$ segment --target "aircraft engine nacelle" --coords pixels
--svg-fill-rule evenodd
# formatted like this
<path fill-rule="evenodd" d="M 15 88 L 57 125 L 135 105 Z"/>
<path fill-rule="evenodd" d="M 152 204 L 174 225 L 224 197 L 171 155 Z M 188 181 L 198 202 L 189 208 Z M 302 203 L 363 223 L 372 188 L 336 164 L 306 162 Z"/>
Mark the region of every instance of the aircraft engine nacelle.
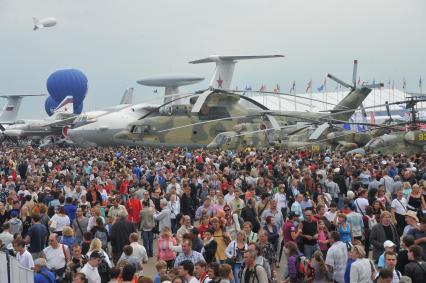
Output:
<path fill-rule="evenodd" d="M 416 130 L 414 131 L 410 131 L 405 134 L 404 139 L 406 142 L 412 145 L 426 145 L 426 131 Z"/>

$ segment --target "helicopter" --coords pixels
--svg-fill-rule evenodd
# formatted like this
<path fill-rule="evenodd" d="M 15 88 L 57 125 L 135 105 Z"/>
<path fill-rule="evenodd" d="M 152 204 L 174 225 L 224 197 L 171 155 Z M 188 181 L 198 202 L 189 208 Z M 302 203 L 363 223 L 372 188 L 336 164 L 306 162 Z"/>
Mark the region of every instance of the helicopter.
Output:
<path fill-rule="evenodd" d="M 281 126 L 295 125 L 304 119 L 316 121 L 328 118 L 347 120 L 361 104 L 374 87 L 379 87 L 384 84 L 377 84 L 357 86 L 355 81 L 357 65 L 356 59 L 354 65 L 354 85 L 348 95 L 342 100 L 328 113 L 322 113 L 291 111 L 272 111 L 257 101 L 238 92 L 215 88 L 211 85 L 209 89 L 190 95 L 183 96 L 169 101 L 143 116 L 137 121 L 130 124 L 129 129 L 116 134 L 113 138 L 124 144 L 130 145 L 164 147 L 173 147 L 177 146 L 196 147 L 206 146 L 220 133 L 232 131 L 235 125 L 247 123 L 260 125 L 266 123 L 263 127 L 271 128 L 270 137 L 286 135 Z M 189 98 L 190 104 L 177 104 L 176 100 Z M 240 100 L 245 100 L 251 102 L 249 107 L 241 105 Z M 281 99 L 289 99 L 284 96 L 294 96 L 290 94 L 277 93 Z M 165 114 L 160 109 L 169 109 L 169 114 Z"/>
<path fill-rule="evenodd" d="M 425 152 L 426 150 L 426 129 L 420 124 L 426 122 L 420 120 L 418 117 L 417 104 L 422 101 L 426 101 L 424 96 L 412 96 L 407 98 L 407 101 L 400 103 L 406 103 L 406 108 L 410 110 L 410 121 L 406 122 L 406 126 L 401 127 L 399 131 L 393 131 L 388 134 L 381 135 L 372 139 L 365 145 L 364 149 L 366 153 L 373 153 L 385 155 L 393 154 L 397 152 L 401 153 L 402 152 L 409 155 Z"/>

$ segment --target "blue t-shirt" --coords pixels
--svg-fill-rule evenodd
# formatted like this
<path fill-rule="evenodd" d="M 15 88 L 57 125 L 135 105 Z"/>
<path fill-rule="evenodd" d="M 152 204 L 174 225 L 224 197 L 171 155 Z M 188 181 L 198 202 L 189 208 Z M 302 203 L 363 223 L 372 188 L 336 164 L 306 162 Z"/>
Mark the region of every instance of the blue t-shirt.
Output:
<path fill-rule="evenodd" d="M 64 207 L 66 215 L 69 217 L 70 221 L 70 225 L 72 225 L 74 220 L 76 216 L 76 212 L 77 208 L 74 204 L 65 204 Z"/>
<path fill-rule="evenodd" d="M 33 253 L 40 252 L 44 249 L 46 241 L 46 237 L 48 236 L 48 232 L 46 227 L 42 224 L 38 223 L 37 224 L 33 224 L 29 229 L 27 234 L 30 238 L 30 245 L 28 249 L 30 253 Z"/>
<path fill-rule="evenodd" d="M 56 279 L 54 274 L 45 267 L 43 267 L 39 272 L 35 272 L 34 275 L 34 283 L 49 283 L 56 282 Z"/>
<path fill-rule="evenodd" d="M 153 278 L 154 283 L 161 283 L 161 278 L 159 274 L 157 274 L 154 276 L 154 280 Z"/>

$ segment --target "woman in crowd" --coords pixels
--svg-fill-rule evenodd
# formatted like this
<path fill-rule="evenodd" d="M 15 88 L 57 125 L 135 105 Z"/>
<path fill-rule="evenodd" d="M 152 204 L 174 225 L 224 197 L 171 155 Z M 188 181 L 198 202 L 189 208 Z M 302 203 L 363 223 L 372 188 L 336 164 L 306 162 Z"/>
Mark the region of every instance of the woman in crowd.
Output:
<path fill-rule="evenodd" d="M 225 253 L 227 257 L 227 261 L 232 267 L 232 269 L 234 277 L 234 282 L 236 283 L 240 283 L 240 281 L 238 275 L 243 263 L 243 255 L 245 251 L 247 251 L 248 247 L 246 243 L 245 242 L 245 232 L 241 230 L 237 232 L 236 239 L 230 242 L 230 243 L 227 248 L 226 247 Z"/>
<path fill-rule="evenodd" d="M 172 269 L 174 261 L 176 257 L 176 255 L 173 249 L 173 247 L 177 245 L 177 243 L 176 239 L 172 236 L 170 227 L 164 227 L 161 232 L 161 235 L 158 241 L 157 248 L 157 260 L 162 260 L 166 261 L 168 269 Z"/>
<path fill-rule="evenodd" d="M 70 226 L 70 221 L 69 216 L 65 214 L 65 210 L 63 206 L 59 206 L 58 210 L 50 220 L 49 223 L 50 230 L 60 236 L 62 235 L 62 231 L 65 226 Z"/>

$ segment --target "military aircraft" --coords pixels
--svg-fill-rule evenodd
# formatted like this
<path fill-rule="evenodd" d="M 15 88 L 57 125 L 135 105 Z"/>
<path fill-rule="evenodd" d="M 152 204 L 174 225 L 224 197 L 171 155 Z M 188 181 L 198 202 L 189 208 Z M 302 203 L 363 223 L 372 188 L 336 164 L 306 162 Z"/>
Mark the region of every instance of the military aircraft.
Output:
<path fill-rule="evenodd" d="M 17 117 L 20 107 L 22 100 L 25 97 L 29 97 L 44 96 L 47 94 L 1 94 L 0 97 L 6 98 L 8 100 L 7 101 L 3 108 L 2 112 L 0 112 L 0 130 L 4 132 L 5 128 L 3 125 L 10 125 L 15 123 L 17 119 Z"/>
<path fill-rule="evenodd" d="M 160 115 L 154 111 L 142 117 L 136 122 L 130 124 L 130 131 L 124 131 L 116 134 L 114 138 L 127 144 L 153 146 L 167 146 L 172 147 L 177 146 L 198 147 L 207 145 L 220 133 L 232 131 L 235 125 L 246 123 L 255 124 L 262 124 L 265 129 L 273 130 L 272 135 L 282 135 L 282 126 L 293 125 L 301 121 L 321 121 L 328 127 L 327 119 L 348 120 L 370 92 L 372 87 L 378 87 L 382 84 L 356 86 L 356 81 L 349 94 L 332 109 L 330 113 L 299 112 L 295 111 L 272 112 L 266 107 L 252 99 L 241 94 L 211 87 L 202 93 L 192 95 L 189 105 L 175 105 L 171 112 L 172 118 L 166 115 Z M 251 103 L 250 107 L 243 106 L 238 102 L 245 99 Z M 354 72 L 356 78 L 357 61 L 355 61 Z M 159 108 L 168 106 L 171 101 L 160 106 Z M 320 136 L 324 130 L 318 134 L 315 130 L 312 134 Z M 282 93 L 279 98 L 288 99 Z M 158 114 L 153 117 L 148 117 L 154 113 Z M 219 82 L 212 81 L 219 87 Z M 206 60 L 198 60 L 203 62 Z"/>
<path fill-rule="evenodd" d="M 15 121 L 14 124 L 5 129 L 4 134 L 9 137 L 33 137 L 38 138 L 51 135 L 58 135 L 62 133 L 63 126 L 72 121 L 76 116 L 73 112 L 73 96 L 67 96 L 57 107 L 54 111 L 54 113 L 51 117 L 43 119 L 31 120 L 33 119 Z"/>
<path fill-rule="evenodd" d="M 385 155 L 397 153 L 404 153 L 410 155 L 418 153 L 422 153 L 426 151 L 426 128 L 421 128 L 421 123 L 425 123 L 426 121 L 419 120 L 417 116 L 418 112 L 416 109 L 417 102 L 426 101 L 426 99 L 418 96 L 416 97 L 409 97 L 406 103 L 406 108 L 410 110 L 410 119 L 411 119 L 406 127 L 402 127 L 399 131 L 392 131 L 391 133 L 379 136 L 374 138 L 367 143 L 364 148 L 365 152 L 381 154 Z"/>
<path fill-rule="evenodd" d="M 72 141 L 75 145 L 82 147 L 97 146 L 104 146 L 121 144 L 121 142 L 114 140 L 113 136 L 117 133 L 126 129 L 129 123 L 136 120 L 158 106 L 158 105 L 143 103 L 136 104 L 128 103 L 98 111 L 84 113 L 78 116 L 67 133 L 67 138 Z M 205 79 L 202 77 L 190 74 L 170 74 L 166 75 L 159 75 L 143 78 L 137 82 L 140 84 L 159 87 L 165 87 L 165 92 L 164 101 L 169 101 L 176 97 L 180 97 L 179 90 L 180 86 L 196 83 Z M 162 109 L 162 112 L 169 111 L 168 109 Z"/>

